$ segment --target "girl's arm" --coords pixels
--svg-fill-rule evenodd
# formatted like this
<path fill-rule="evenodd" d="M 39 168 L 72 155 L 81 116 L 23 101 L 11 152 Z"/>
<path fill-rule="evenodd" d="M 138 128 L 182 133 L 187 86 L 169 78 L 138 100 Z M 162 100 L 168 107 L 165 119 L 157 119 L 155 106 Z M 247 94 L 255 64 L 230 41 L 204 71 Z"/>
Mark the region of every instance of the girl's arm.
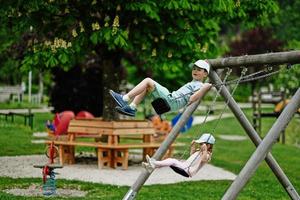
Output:
<path fill-rule="evenodd" d="M 196 149 L 196 145 L 195 140 L 192 140 L 190 150 L 190 154 L 191 156 L 194 152 L 195 154 Z"/>
<path fill-rule="evenodd" d="M 199 154 L 201 157 L 201 161 L 200 159 L 199 164 L 191 166 L 189 169 L 189 172 L 191 176 L 193 176 L 201 169 L 204 164 L 208 162 L 208 153 L 206 144 L 202 144 L 200 148 L 201 148 Z"/>
<path fill-rule="evenodd" d="M 200 152 L 201 156 L 201 161 L 207 163 L 209 160 L 209 152 L 207 150 L 207 145 L 205 144 L 204 143 L 201 147 L 201 154 Z"/>
<path fill-rule="evenodd" d="M 197 91 L 192 95 L 190 96 L 189 100 L 188 105 L 203 97 L 207 90 L 211 90 L 210 89 L 212 86 L 212 84 L 208 83 L 204 83 L 204 85 Z"/>

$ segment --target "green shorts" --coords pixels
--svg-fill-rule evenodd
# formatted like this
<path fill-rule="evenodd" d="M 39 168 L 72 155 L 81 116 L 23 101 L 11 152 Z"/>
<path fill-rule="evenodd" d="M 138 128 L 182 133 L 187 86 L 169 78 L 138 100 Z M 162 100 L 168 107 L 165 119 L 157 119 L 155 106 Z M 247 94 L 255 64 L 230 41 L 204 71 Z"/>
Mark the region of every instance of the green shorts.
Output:
<path fill-rule="evenodd" d="M 171 109 L 171 111 L 175 111 L 179 109 L 178 107 L 178 103 L 177 103 L 176 99 L 174 99 L 171 95 L 171 94 L 168 89 L 159 84 L 160 83 L 155 82 L 155 87 L 151 94 L 154 98 L 154 99 L 159 98 L 164 98 L 168 103 Z"/>

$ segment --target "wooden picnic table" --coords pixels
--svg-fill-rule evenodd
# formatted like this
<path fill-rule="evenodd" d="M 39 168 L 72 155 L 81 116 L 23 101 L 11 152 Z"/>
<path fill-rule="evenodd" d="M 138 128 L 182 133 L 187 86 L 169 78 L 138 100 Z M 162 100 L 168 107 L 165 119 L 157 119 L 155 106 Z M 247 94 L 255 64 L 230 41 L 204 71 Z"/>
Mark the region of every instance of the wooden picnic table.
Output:
<path fill-rule="evenodd" d="M 120 164 L 124 169 L 128 169 L 128 163 L 129 149 L 143 148 L 143 159 L 147 153 L 148 154 L 152 155 L 160 145 L 160 142 L 155 141 L 154 136 L 156 132 L 155 128 L 153 126 L 152 122 L 143 120 L 132 120 L 110 121 L 104 121 L 101 119 L 93 118 L 95 119 L 77 119 L 71 120 L 68 129 L 67 141 L 54 141 L 55 145 L 59 145 L 60 160 L 61 164 L 67 163 L 71 164 L 75 162 L 74 154 L 76 146 L 80 146 L 93 147 L 97 148 L 98 160 L 98 165 L 100 169 L 105 165 L 115 168 Z M 91 138 L 96 139 L 93 141 L 82 141 L 81 138 Z M 168 155 L 171 156 L 173 149 L 173 147 L 169 149 Z M 129 136 L 134 136 L 134 140 L 133 138 Z"/>
<path fill-rule="evenodd" d="M 119 138 L 123 136 L 136 135 L 141 135 L 144 142 L 153 142 L 153 135 L 156 133 L 152 123 L 150 121 L 140 120 L 133 120 L 111 121 L 104 121 L 101 119 L 94 118 L 94 119 L 71 120 L 68 130 L 69 140 L 73 141 L 77 139 L 75 138 L 90 137 L 100 138 L 107 135 L 107 144 L 111 145 L 119 143 Z"/>

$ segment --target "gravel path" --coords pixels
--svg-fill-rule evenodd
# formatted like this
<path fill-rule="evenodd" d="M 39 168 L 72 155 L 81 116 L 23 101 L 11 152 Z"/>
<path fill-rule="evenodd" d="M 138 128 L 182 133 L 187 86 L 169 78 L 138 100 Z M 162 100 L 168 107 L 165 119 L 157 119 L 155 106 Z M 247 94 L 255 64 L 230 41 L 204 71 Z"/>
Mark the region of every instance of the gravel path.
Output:
<path fill-rule="evenodd" d="M 193 126 L 198 124 L 202 124 L 205 118 L 205 116 L 194 116 L 193 122 L 192 124 Z M 206 120 L 206 122 L 212 121 L 217 119 L 220 117 L 217 115 L 209 115 Z M 221 118 L 221 119 L 231 117 L 234 115 L 230 113 L 224 113 Z"/>
<path fill-rule="evenodd" d="M 218 135 L 218 138 L 225 140 L 232 141 L 241 141 L 249 139 L 245 136 L 237 135 Z"/>
<path fill-rule="evenodd" d="M 67 165 L 60 169 L 56 169 L 55 172 L 58 172 L 57 178 L 60 179 L 77 180 L 89 182 L 110 184 L 115 185 L 124 186 L 122 185 L 130 186 L 134 183 L 143 169 L 140 164 L 131 165 L 128 170 L 116 169 L 111 169 L 107 168 L 99 170 L 95 162 L 87 164 L 82 163 L 73 165 Z M 147 185 L 156 184 L 167 184 L 187 181 L 206 180 L 234 180 L 237 175 L 209 164 L 204 166 L 199 173 L 192 178 L 185 178 L 175 173 L 169 168 L 162 168 L 155 170 L 145 184 Z M 35 168 L 32 166 L 35 164 L 47 163 L 47 158 L 43 155 L 34 155 L 32 156 L 1 157 L 0 158 L 0 176 L 6 176 L 14 178 L 35 177 L 42 178 L 41 169 Z"/>

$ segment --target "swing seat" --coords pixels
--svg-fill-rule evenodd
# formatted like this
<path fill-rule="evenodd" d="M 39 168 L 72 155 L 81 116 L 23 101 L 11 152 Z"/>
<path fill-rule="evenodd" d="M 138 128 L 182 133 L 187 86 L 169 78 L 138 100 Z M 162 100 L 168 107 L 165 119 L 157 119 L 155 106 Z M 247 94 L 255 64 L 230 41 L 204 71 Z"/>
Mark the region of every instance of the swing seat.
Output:
<path fill-rule="evenodd" d="M 158 115 L 160 115 L 164 113 L 169 112 L 171 109 L 167 101 L 163 98 L 158 98 L 153 101 L 151 103 L 155 111 Z"/>
<path fill-rule="evenodd" d="M 170 168 L 175 172 L 185 177 L 190 177 L 188 173 L 184 170 L 178 167 L 171 165 Z"/>

